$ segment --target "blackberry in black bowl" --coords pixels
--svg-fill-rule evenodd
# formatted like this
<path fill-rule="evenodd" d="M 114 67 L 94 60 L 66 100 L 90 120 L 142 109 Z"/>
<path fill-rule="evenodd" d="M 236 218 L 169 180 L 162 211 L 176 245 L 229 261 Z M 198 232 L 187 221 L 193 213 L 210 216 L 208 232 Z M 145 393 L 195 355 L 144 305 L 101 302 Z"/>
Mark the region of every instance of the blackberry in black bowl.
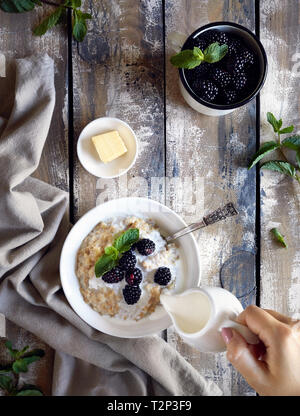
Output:
<path fill-rule="evenodd" d="M 197 111 L 209 115 L 222 115 L 228 113 L 250 101 L 258 94 L 265 80 L 267 68 L 267 60 L 265 51 L 258 38 L 253 33 L 243 26 L 229 22 L 215 22 L 202 27 L 189 36 L 184 44 L 180 53 L 175 55 L 171 59 L 171 63 L 179 69 L 181 91 L 188 104 Z"/>

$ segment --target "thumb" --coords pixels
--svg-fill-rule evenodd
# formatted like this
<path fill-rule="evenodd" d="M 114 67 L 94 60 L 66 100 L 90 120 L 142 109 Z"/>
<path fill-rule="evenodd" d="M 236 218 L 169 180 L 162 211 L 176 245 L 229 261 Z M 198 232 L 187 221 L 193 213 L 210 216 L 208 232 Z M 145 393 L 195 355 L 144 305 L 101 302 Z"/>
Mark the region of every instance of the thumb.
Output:
<path fill-rule="evenodd" d="M 240 372 L 250 385 L 255 385 L 256 387 L 259 382 L 263 383 L 266 378 L 266 372 L 267 370 L 265 364 L 262 362 L 257 360 L 251 351 L 251 347 L 239 333 L 233 329 L 229 328 L 222 328 L 221 334 L 227 346 L 227 357 L 231 364 Z"/>

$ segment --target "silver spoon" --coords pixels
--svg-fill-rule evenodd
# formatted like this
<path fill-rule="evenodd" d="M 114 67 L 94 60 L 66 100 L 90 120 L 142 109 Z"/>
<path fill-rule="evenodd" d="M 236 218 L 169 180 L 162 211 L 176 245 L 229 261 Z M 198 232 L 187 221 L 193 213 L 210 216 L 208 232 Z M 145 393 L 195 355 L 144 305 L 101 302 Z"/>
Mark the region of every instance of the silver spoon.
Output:
<path fill-rule="evenodd" d="M 232 216 L 239 214 L 237 210 L 234 206 L 232 202 L 230 202 L 223 207 L 218 209 L 204 217 L 200 222 L 193 223 L 171 235 L 165 238 L 168 243 L 176 239 L 189 233 L 204 227 L 208 226 Z"/>

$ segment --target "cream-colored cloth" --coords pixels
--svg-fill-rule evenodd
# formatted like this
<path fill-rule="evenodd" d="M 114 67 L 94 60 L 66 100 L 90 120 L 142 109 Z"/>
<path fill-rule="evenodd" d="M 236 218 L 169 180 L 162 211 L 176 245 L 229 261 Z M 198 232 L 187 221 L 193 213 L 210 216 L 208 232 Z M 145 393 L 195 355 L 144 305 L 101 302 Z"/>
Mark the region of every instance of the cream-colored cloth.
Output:
<path fill-rule="evenodd" d="M 6 77 L 0 79 L 0 311 L 11 321 L 35 334 L 56 350 L 53 378 L 53 395 L 60 395 L 220 395 L 221 391 L 213 382 L 207 381 L 169 345 L 157 335 L 138 339 L 122 339 L 106 335 L 91 328 L 71 309 L 62 291 L 58 269 L 61 247 L 70 227 L 65 214 L 68 204 L 68 194 L 30 176 L 38 165 L 51 120 L 55 101 L 53 60 L 46 55 L 13 61 L 6 67 Z"/>

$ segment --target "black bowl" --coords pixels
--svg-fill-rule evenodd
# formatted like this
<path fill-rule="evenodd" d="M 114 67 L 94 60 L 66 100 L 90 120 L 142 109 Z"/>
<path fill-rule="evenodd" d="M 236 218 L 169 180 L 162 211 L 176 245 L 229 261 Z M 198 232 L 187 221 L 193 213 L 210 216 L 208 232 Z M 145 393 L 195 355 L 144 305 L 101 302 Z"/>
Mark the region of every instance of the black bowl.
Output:
<path fill-rule="evenodd" d="M 257 58 L 258 64 L 255 68 L 258 68 L 257 81 L 247 95 L 237 102 L 230 104 L 222 104 L 209 102 L 200 97 L 195 92 L 189 84 L 187 80 L 185 71 L 190 71 L 187 69 L 179 69 L 181 91 L 185 99 L 195 110 L 208 115 L 222 115 L 230 112 L 246 104 L 254 98 L 260 91 L 265 81 L 267 73 L 267 56 L 264 48 L 257 36 L 244 26 L 231 22 L 214 22 L 201 27 L 192 33 L 187 39 L 182 48 L 182 50 L 187 49 L 194 39 L 205 32 L 213 29 L 229 33 L 241 39 L 248 49 L 254 52 Z"/>

